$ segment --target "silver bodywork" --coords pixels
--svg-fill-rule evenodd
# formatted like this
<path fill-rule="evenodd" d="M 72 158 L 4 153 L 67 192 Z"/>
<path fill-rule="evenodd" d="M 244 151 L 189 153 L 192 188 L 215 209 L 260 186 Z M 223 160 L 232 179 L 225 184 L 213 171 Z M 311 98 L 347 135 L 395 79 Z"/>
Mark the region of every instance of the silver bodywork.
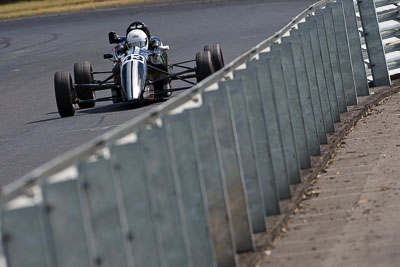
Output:
<path fill-rule="evenodd" d="M 156 37 L 152 37 L 152 41 L 157 41 L 157 48 L 153 50 L 149 50 L 137 47 L 131 47 L 122 54 L 118 54 L 117 49 L 115 49 L 115 53 L 114 55 L 117 60 L 116 64 L 120 64 L 121 93 L 123 101 L 129 101 L 145 99 L 149 97 L 153 91 L 153 85 L 147 83 L 148 79 L 148 61 L 152 64 L 158 64 L 162 63 L 161 55 L 166 51 L 160 48 L 163 45 L 160 39 Z"/>
<path fill-rule="evenodd" d="M 129 50 L 128 51 L 127 55 L 123 57 L 122 61 L 121 70 L 121 92 L 123 97 L 125 101 L 129 101 L 143 98 L 143 93 L 146 89 L 147 71 L 147 61 L 148 55 L 145 54 L 142 49 L 136 47 L 136 48 Z"/>

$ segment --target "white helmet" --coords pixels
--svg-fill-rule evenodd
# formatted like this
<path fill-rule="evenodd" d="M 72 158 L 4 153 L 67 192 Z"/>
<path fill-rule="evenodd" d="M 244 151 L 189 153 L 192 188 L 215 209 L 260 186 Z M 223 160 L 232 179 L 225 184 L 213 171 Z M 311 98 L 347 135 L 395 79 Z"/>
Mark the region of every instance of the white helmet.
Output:
<path fill-rule="evenodd" d="M 129 47 L 133 47 L 133 46 L 141 48 L 148 49 L 148 38 L 146 34 L 141 30 L 136 29 L 131 31 L 127 34 L 126 40 Z"/>

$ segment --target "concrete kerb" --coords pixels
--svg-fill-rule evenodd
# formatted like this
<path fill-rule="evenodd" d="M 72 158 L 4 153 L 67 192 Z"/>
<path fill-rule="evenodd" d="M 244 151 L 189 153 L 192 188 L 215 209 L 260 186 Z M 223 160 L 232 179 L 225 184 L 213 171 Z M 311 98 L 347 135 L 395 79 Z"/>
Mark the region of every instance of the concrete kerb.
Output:
<path fill-rule="evenodd" d="M 265 233 L 255 234 L 255 241 L 256 247 L 254 252 L 240 254 L 239 257 L 240 266 L 255 266 L 261 259 L 265 257 L 265 251 L 272 247 L 276 238 L 280 235 L 282 231 L 287 225 L 288 220 L 300 203 L 312 182 L 317 176 L 321 172 L 325 169 L 330 159 L 335 155 L 337 148 L 343 139 L 357 123 L 360 119 L 366 116 L 371 108 L 380 104 L 381 101 L 387 97 L 400 92 L 400 80 L 396 80 L 391 86 L 387 86 L 371 88 L 371 94 L 367 96 L 359 97 L 359 102 L 358 106 L 353 106 L 349 107 L 347 112 L 341 114 L 341 122 L 335 124 L 336 131 L 328 136 L 328 140 L 327 144 L 321 146 L 321 155 L 316 157 L 312 157 L 312 168 L 308 169 L 302 170 L 302 184 L 291 185 L 292 197 L 290 200 L 285 200 L 281 201 L 281 214 L 268 217 L 268 231 Z"/>

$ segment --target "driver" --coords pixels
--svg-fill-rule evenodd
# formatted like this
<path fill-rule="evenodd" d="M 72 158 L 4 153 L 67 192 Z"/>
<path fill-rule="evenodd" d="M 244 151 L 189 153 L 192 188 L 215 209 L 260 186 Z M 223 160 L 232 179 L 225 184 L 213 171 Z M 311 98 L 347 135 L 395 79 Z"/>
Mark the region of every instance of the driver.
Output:
<path fill-rule="evenodd" d="M 126 48 L 138 47 L 144 49 L 149 50 L 150 53 L 148 54 L 149 60 L 152 64 L 161 68 L 167 71 L 167 64 L 166 54 L 162 52 L 159 48 L 163 46 L 161 40 L 157 37 L 151 36 L 150 32 L 146 25 L 142 22 L 132 22 L 128 27 L 126 31 Z"/>
<path fill-rule="evenodd" d="M 151 35 L 148 28 L 147 27 L 143 22 L 132 22 L 128 27 L 126 33 L 126 41 L 129 46 L 133 45 L 142 48 L 150 50 L 154 50 L 159 44 L 153 40 L 152 39 Z"/>
<path fill-rule="evenodd" d="M 146 35 L 149 40 L 151 37 L 151 35 L 146 25 L 142 22 L 134 22 L 130 24 L 127 29 L 126 33 L 127 37 L 129 33 L 133 30 L 139 30 L 143 31 Z"/>
<path fill-rule="evenodd" d="M 132 30 L 127 34 L 126 38 L 126 42 L 129 48 L 133 47 L 137 47 L 148 50 L 149 45 L 149 40 L 146 34 L 141 30 L 135 29 L 136 30 Z"/>

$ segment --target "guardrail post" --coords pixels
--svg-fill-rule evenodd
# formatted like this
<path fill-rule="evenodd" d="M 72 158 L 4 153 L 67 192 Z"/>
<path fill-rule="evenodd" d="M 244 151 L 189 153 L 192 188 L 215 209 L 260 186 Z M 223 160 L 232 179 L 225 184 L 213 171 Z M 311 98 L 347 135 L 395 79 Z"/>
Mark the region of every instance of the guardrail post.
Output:
<path fill-rule="evenodd" d="M 254 145 L 256 163 L 258 175 L 260 180 L 265 212 L 267 216 L 272 215 L 280 214 L 279 197 L 276 181 L 276 176 L 273 169 L 271 150 L 268 137 L 267 128 L 265 120 L 261 98 L 258 85 L 256 72 L 248 68 L 240 70 L 234 72 L 234 78 L 243 78 L 244 86 L 245 99 L 247 102 L 248 113 L 250 128 Z"/>
<path fill-rule="evenodd" d="M 209 104 L 213 106 L 213 115 L 216 125 L 216 134 L 218 141 L 221 157 L 222 170 L 225 178 L 228 193 L 229 203 L 236 242 L 236 247 L 238 252 L 242 252 L 252 250 L 254 246 L 252 238 L 253 214 L 249 212 L 254 209 L 249 209 L 255 205 L 260 209 L 260 199 L 262 202 L 261 190 L 251 192 L 257 196 L 250 196 L 247 192 L 247 182 L 253 185 L 257 178 L 248 174 L 248 169 L 244 172 L 243 166 L 237 133 L 234 128 L 234 122 L 229 107 L 226 88 L 220 84 L 220 89 L 212 91 L 206 92 L 202 95 L 204 103 Z M 254 220 L 260 220 L 256 216 Z M 256 166 L 247 166 L 251 168 Z"/>
<path fill-rule="evenodd" d="M 342 8 L 343 8 L 342 12 L 344 13 L 345 25 L 345 30 L 347 30 L 348 43 L 350 50 L 352 64 L 354 75 L 354 79 L 356 88 L 357 96 L 364 96 L 369 95 L 369 90 L 367 77 L 365 67 L 361 46 L 360 36 L 358 28 L 357 21 L 354 4 L 353 0 L 339 0 L 343 4 Z M 335 22 L 337 19 L 335 10 L 332 10 Z M 337 24 L 335 24 L 335 29 L 337 33 L 339 38 L 341 31 L 337 32 Z M 340 24 L 342 22 L 338 20 Z"/>
<path fill-rule="evenodd" d="M 271 159 L 273 170 L 274 171 L 276 184 L 278 189 L 279 200 L 290 199 L 291 195 L 290 188 L 290 182 L 284 150 L 280 126 L 279 126 L 276 103 L 273 92 L 272 85 L 271 75 L 269 71 L 269 66 L 263 61 L 255 60 L 248 63 L 248 70 L 256 73 L 258 88 L 261 98 L 262 105 L 270 148 Z"/>
<path fill-rule="evenodd" d="M 149 186 L 153 207 L 159 218 L 159 228 L 162 245 L 167 266 L 182 266 L 191 265 L 192 261 L 190 255 L 190 251 L 185 234 L 185 226 L 182 213 L 182 202 L 179 182 L 174 175 L 166 136 L 165 127 L 161 128 L 154 126 L 149 130 L 140 130 L 138 133 L 138 142 L 141 142 L 143 149 L 142 155 L 145 159 L 145 166 L 147 181 Z"/>
<path fill-rule="evenodd" d="M 316 123 L 315 116 L 314 118 L 313 104 L 311 99 L 310 90 L 307 78 L 307 72 L 305 64 L 305 61 L 302 49 L 300 37 L 299 35 L 293 35 L 293 31 L 298 31 L 293 29 L 291 32 L 291 37 L 282 37 L 282 43 L 286 43 L 290 44 L 291 52 L 293 59 L 293 64 L 297 81 L 302 111 L 302 115 L 304 122 L 306 138 L 307 138 L 307 143 L 310 155 L 315 156 L 320 155 L 320 145 L 317 132 Z"/>
<path fill-rule="evenodd" d="M 93 162 L 81 162 L 78 166 L 78 183 L 82 187 L 83 199 L 82 204 L 84 216 L 89 220 L 90 230 L 90 235 L 93 239 L 88 242 L 93 242 L 95 255 L 93 261 L 108 266 L 128 266 L 127 242 L 123 232 L 117 198 L 113 178 L 111 161 L 103 158 Z"/>
<path fill-rule="evenodd" d="M 349 43 L 344 16 L 342 2 L 337 2 L 333 3 L 329 3 L 327 6 L 327 13 L 332 19 L 331 24 L 334 28 L 334 32 L 333 36 L 335 37 L 339 57 L 339 61 L 342 74 L 344 90 L 345 92 L 346 105 L 357 105 L 357 94 L 354 74 L 352 61 L 350 51 Z M 364 81 L 365 83 L 368 81 Z"/>
<path fill-rule="evenodd" d="M 306 77 L 308 82 L 311 97 L 311 101 L 313 105 L 313 109 L 318 138 L 320 144 L 327 144 L 327 139 L 324 119 L 325 113 L 325 109 L 322 108 L 321 101 L 320 91 L 318 85 L 316 66 L 314 59 L 313 52 L 310 35 L 307 28 L 305 24 L 299 24 L 299 30 L 292 30 L 291 35 L 294 36 L 298 35 L 300 39 L 302 51 L 304 56 L 305 64 L 305 69 L 307 73 Z"/>
<path fill-rule="evenodd" d="M 334 32 L 333 19 L 332 14 L 330 9 L 326 8 L 324 9 L 320 9 L 316 10 L 316 14 L 317 14 L 319 18 L 322 18 L 322 24 L 324 27 L 328 50 L 330 61 L 330 66 L 332 71 L 337 100 L 338 104 L 339 112 L 342 113 L 347 111 L 347 105 L 344 86 L 343 83 L 342 70 L 339 62 L 338 49 L 336 43 L 335 30 Z"/>
<path fill-rule="evenodd" d="M 381 36 L 375 7 L 374 0 L 363 0 L 357 2 L 360 14 L 363 31 L 368 53 L 368 57 L 370 63 L 374 86 L 383 86 L 390 85 L 391 83 L 384 50 Z"/>
<path fill-rule="evenodd" d="M 223 173 L 221 159 L 221 153 L 218 144 L 217 132 L 215 124 L 212 117 L 213 107 L 208 105 L 203 105 L 200 107 L 189 111 L 196 152 L 198 154 L 200 175 L 204 180 L 210 225 L 212 234 L 215 254 L 218 267 L 227 267 L 238 266 L 237 258 L 235 254 L 236 250 L 236 245 L 232 222 L 232 216 L 228 205 L 229 201 L 225 178 Z"/>
<path fill-rule="evenodd" d="M 265 232 L 266 230 L 266 225 L 265 218 L 266 216 L 258 169 L 256 157 L 254 143 L 252 138 L 248 115 L 248 110 L 244 93 L 245 88 L 242 77 L 234 80 L 229 80 L 219 83 L 219 90 L 226 92 L 229 110 L 231 116 L 233 128 L 237 142 L 240 157 L 240 161 L 242 165 L 243 174 L 248 202 L 249 210 L 254 233 Z"/>
<path fill-rule="evenodd" d="M 78 188 L 78 183 L 76 179 L 69 179 L 63 181 L 52 183 L 50 182 L 43 184 L 42 188 L 44 205 L 48 206 L 48 219 L 51 229 L 54 249 L 57 256 L 57 267 L 81 267 L 92 266 L 94 257 L 88 247 L 88 228 L 88 222 L 84 220 L 82 212 L 82 202 L 81 195 Z"/>
<path fill-rule="evenodd" d="M 316 22 L 318 39 L 320 47 L 325 75 L 327 89 L 328 97 L 331 107 L 332 119 L 334 123 L 340 122 L 340 114 L 338 105 L 338 101 L 336 91 L 336 87 L 335 83 L 332 69 L 332 65 L 329 53 L 327 39 L 324 24 L 324 20 L 322 14 L 317 14 L 311 19 L 308 17 L 306 19 L 314 21 L 315 24 Z"/>
<path fill-rule="evenodd" d="M 305 129 L 304 120 L 304 115 L 303 115 L 298 86 L 291 47 L 290 43 L 283 43 L 279 44 L 273 44 L 271 47 L 272 52 L 276 50 L 280 51 L 282 63 L 284 78 L 288 99 L 292 125 L 293 129 L 295 142 L 296 146 L 296 150 L 298 155 L 300 166 L 303 169 L 311 167 L 310 152 L 309 154 L 308 146 Z"/>
<path fill-rule="evenodd" d="M 131 243 L 131 252 L 133 255 L 135 266 L 141 267 L 144 266 L 165 266 L 165 261 L 161 253 L 162 248 L 158 241 L 157 234 L 159 232 L 156 223 L 154 208 L 151 202 L 151 197 L 148 182 L 146 175 L 144 163 L 143 150 L 140 143 L 128 143 L 128 144 L 113 146 L 110 149 L 113 168 L 114 178 L 119 185 L 121 192 L 122 204 L 124 207 L 124 214 L 126 218 L 126 236 Z M 140 205 L 136 205 L 132 203 L 140 203 Z"/>
<path fill-rule="evenodd" d="M 213 249 L 211 232 L 209 228 L 208 221 L 206 191 L 203 178 L 199 173 L 199 168 L 197 164 L 199 160 L 195 149 L 190 118 L 188 112 L 184 112 L 180 114 L 164 116 L 163 120 L 166 130 L 170 153 L 174 168 L 174 175 L 177 176 L 181 189 L 181 193 L 185 222 L 190 249 L 193 267 L 210 266 L 216 266 Z"/>
<path fill-rule="evenodd" d="M 303 24 L 304 23 L 299 24 L 299 29 L 304 29 L 306 33 L 310 35 L 311 45 L 314 61 L 319 92 L 325 129 L 327 133 L 331 133 L 335 131 L 331 109 L 331 104 L 329 100 L 328 94 L 327 83 L 326 85 L 324 66 L 322 60 L 321 50 L 318 38 L 317 28 L 315 20 L 309 20 Z M 301 27 L 304 25 L 304 28 Z"/>
<path fill-rule="evenodd" d="M 291 184 L 296 184 L 301 182 L 301 178 L 299 162 L 294 135 L 290 113 L 290 109 L 289 104 L 284 77 L 281 57 L 281 53 L 278 51 L 272 51 L 270 52 L 260 54 L 260 61 L 262 61 L 269 66 L 269 68 L 273 93 L 274 99 L 275 97 L 279 125 L 282 137 L 282 141 L 288 170 L 289 179 Z"/>
<path fill-rule="evenodd" d="M 1 218 L 2 241 L 8 266 L 19 267 L 24 267 L 28 266 L 35 267 L 52 267 L 52 264 L 49 253 L 49 249 L 51 245 L 47 243 L 43 227 L 43 206 L 40 204 L 31 204 L 23 207 L 15 208 L 2 207 Z"/>

